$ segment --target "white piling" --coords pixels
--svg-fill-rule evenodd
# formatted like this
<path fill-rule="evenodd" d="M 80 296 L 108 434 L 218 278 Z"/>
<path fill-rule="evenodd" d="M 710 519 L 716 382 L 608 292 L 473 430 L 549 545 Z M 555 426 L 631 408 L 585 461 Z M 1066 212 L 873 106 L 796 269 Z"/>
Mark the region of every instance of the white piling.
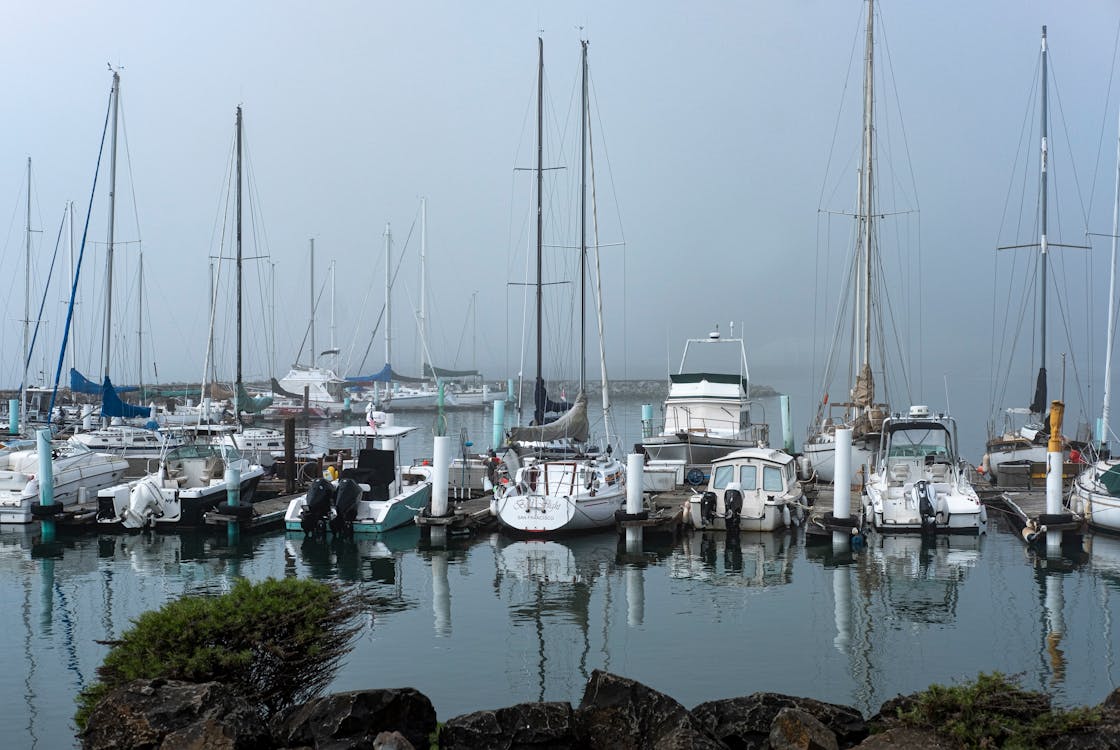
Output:
<path fill-rule="evenodd" d="M 396 439 L 392 437 L 383 437 L 380 444 L 382 450 L 388 450 L 395 451 Z M 394 414 L 390 412 L 384 415 L 383 427 L 392 427 L 394 424 Z M 395 457 L 396 462 L 399 463 L 400 457 Z"/>
<path fill-rule="evenodd" d="M 838 520 L 846 520 L 851 518 L 852 440 L 852 428 L 836 428 L 835 433 L 835 458 L 833 490 L 834 494 L 833 517 Z M 840 531 L 833 531 L 833 542 L 834 546 L 850 544 L 850 535 Z"/>
<path fill-rule="evenodd" d="M 642 454 L 633 453 L 627 455 L 626 498 L 626 514 L 633 515 L 640 513 L 642 509 L 644 458 Z"/>
<path fill-rule="evenodd" d="M 448 486 L 450 462 L 450 436 L 438 436 L 434 438 L 432 499 L 431 504 L 433 516 L 438 518 L 448 515 Z"/>
<path fill-rule="evenodd" d="M 780 403 L 781 421 L 783 445 L 783 449 L 786 453 L 793 454 L 794 447 L 789 396 L 784 394 L 779 397 Z"/>
<path fill-rule="evenodd" d="M 1050 515 L 1058 515 L 1063 513 L 1062 500 L 1063 459 L 1061 429 L 1064 406 L 1061 401 L 1053 401 L 1051 405 L 1051 432 L 1048 446 L 1046 484 L 1046 512 Z M 1047 556 L 1056 556 L 1060 554 L 1062 530 L 1048 530 L 1046 537 Z"/>
<path fill-rule="evenodd" d="M 436 637 L 450 637 L 452 633 L 451 618 L 451 601 L 448 577 L 448 561 L 446 552 L 438 552 L 431 555 L 434 626 Z"/>

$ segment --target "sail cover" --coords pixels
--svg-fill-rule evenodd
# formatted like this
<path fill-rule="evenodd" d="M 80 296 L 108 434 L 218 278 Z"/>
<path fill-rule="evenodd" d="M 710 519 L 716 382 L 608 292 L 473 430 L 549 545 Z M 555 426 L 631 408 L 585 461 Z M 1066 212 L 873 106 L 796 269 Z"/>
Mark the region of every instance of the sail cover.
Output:
<path fill-rule="evenodd" d="M 267 396 L 253 397 L 247 392 L 242 383 L 237 383 L 236 387 L 238 403 L 238 409 L 242 412 L 251 414 L 255 414 L 259 413 L 271 405 L 273 401 L 273 397 Z"/>
<path fill-rule="evenodd" d="M 870 366 L 866 363 L 864 363 L 857 378 L 856 382 L 851 391 L 851 400 L 854 405 L 861 407 L 867 407 L 873 405 L 874 397 L 874 382 L 872 372 Z"/>
<path fill-rule="evenodd" d="M 149 418 L 153 416 L 149 407 L 142 407 L 126 403 L 119 398 L 118 391 L 112 384 L 109 378 L 105 377 L 101 390 L 102 400 L 101 417 L 119 417 L 127 419 Z"/>
<path fill-rule="evenodd" d="M 515 427 L 510 430 L 510 440 L 514 442 L 550 442 L 567 438 L 580 442 L 587 441 L 589 434 L 589 424 L 587 414 L 587 397 L 581 390 L 570 410 L 556 420 L 550 423 L 525 427 Z"/>
<path fill-rule="evenodd" d="M 367 376 L 346 377 L 345 380 L 350 383 L 359 384 L 381 382 L 390 382 L 392 378 L 392 370 L 390 364 L 385 364 L 383 368 L 378 372 Z"/>
<path fill-rule="evenodd" d="M 429 364 L 425 363 L 423 369 L 425 377 L 434 378 L 466 378 L 481 377 L 481 373 L 476 370 L 454 370 L 445 368 L 435 367 Z"/>
<path fill-rule="evenodd" d="M 71 367 L 70 374 L 71 392 L 95 395 L 101 395 L 103 386 L 88 379 L 75 369 Z M 138 386 L 115 386 L 115 392 L 119 394 L 138 390 Z"/>
<path fill-rule="evenodd" d="M 289 398 L 302 400 L 303 396 L 302 394 L 298 394 L 292 393 L 284 389 L 274 377 L 271 380 L 271 388 L 273 393 L 279 395 Z"/>
<path fill-rule="evenodd" d="M 1046 368 L 1042 367 L 1039 371 L 1036 381 L 1036 385 L 1033 399 L 1030 408 L 1032 413 L 1041 415 L 1045 413 L 1047 406 L 1047 377 Z"/>

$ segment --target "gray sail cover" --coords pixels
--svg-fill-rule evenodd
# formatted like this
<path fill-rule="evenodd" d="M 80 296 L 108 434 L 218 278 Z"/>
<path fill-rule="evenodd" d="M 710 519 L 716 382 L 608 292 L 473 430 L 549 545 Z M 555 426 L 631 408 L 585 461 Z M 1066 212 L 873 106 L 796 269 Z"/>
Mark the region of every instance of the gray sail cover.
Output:
<path fill-rule="evenodd" d="M 550 442 L 559 440 L 563 438 L 569 438 L 578 442 L 586 442 L 589 436 L 589 424 L 587 414 L 587 397 L 581 390 L 570 410 L 553 422 L 544 425 L 510 428 L 510 441 L 515 442 Z"/>

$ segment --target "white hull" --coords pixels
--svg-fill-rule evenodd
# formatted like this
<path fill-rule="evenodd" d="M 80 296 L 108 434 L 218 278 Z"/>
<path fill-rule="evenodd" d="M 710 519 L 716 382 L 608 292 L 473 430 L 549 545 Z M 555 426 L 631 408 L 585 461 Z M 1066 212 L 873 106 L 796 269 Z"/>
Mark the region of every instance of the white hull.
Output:
<path fill-rule="evenodd" d="M 1069 509 L 1074 513 L 1082 515 L 1092 528 L 1120 534 L 1120 498 L 1110 494 L 1105 486 L 1098 480 L 1098 476 L 1120 464 L 1114 461 L 1099 461 L 1081 473 L 1075 481 L 1069 497 Z"/>
<path fill-rule="evenodd" d="M 522 533 L 558 533 L 607 528 L 616 524 L 615 514 L 624 506 L 626 494 L 621 463 L 612 459 L 607 461 L 545 461 L 518 469 L 510 489 L 497 491 L 490 509 L 505 528 Z"/>
<path fill-rule="evenodd" d="M 1010 463 L 1021 464 L 1031 462 L 1047 462 L 1048 447 L 1044 445 L 1030 445 L 1005 448 L 988 449 L 988 464 L 991 474 L 998 483 L 1002 465 Z"/>
<path fill-rule="evenodd" d="M 407 475 L 410 479 L 402 487 L 400 492 L 385 500 L 370 500 L 364 498 L 358 501 L 356 518 L 352 523 L 353 533 L 381 533 L 412 524 L 416 516 L 431 502 L 432 484 L 428 467 L 411 467 Z M 306 531 L 303 527 L 304 512 L 307 508 L 307 494 L 292 499 L 285 512 L 284 521 L 286 531 Z"/>
<path fill-rule="evenodd" d="M 125 459 L 100 453 L 85 452 L 72 456 L 63 456 L 53 461 L 54 502 L 65 508 L 80 502 L 83 487 L 91 499 L 101 488 L 115 484 L 122 478 L 129 465 Z M 31 504 L 40 502 L 38 482 L 22 471 L 8 470 L 0 473 L 0 523 L 26 524 L 35 520 L 31 514 Z M 29 451 L 30 456 L 37 458 L 37 452 Z"/>
<path fill-rule="evenodd" d="M 818 481 L 833 483 L 835 475 L 835 443 L 831 440 L 817 440 L 803 444 L 803 455 L 809 460 L 812 473 Z M 852 463 L 851 476 L 854 481 L 858 481 L 863 475 L 864 468 L 870 463 L 877 448 L 877 443 L 873 446 L 853 439 L 852 450 Z"/>

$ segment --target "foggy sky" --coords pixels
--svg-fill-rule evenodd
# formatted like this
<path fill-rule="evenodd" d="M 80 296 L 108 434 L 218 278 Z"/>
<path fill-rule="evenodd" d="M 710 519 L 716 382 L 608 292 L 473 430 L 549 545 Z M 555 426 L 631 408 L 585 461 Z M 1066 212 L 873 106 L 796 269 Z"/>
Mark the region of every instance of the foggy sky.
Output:
<path fill-rule="evenodd" d="M 85 218 L 111 81 L 107 63 L 120 68 L 129 163 L 122 152 L 118 180 L 119 382 L 135 382 L 136 310 L 136 240 L 142 239 L 146 281 L 146 360 L 158 362 L 160 381 L 200 379 L 208 341 L 208 256 L 218 255 L 235 107 L 243 104 L 258 223 L 246 233 L 246 256 L 267 253 L 276 265 L 276 353 L 269 363 L 267 271 L 259 260 L 248 264 L 246 373 L 281 376 L 296 356 L 309 317 L 308 240 L 315 237 L 318 286 L 336 261 L 336 336 L 346 374 L 355 374 L 384 298 L 384 224 L 391 221 L 397 254 L 427 197 L 430 349 L 438 365 L 481 368 L 492 379 L 515 375 L 521 366 L 521 299 L 530 216 L 533 166 L 537 35 L 543 35 L 553 146 L 545 161 L 565 169 L 562 209 L 548 208 L 555 245 L 574 242 L 571 182 L 578 168 L 572 129 L 580 37 L 589 38 L 600 217 L 608 361 L 612 377 L 662 377 L 686 338 L 734 322 L 747 341 L 752 377 L 800 399 L 798 423 L 808 418 L 839 292 L 836 276 L 821 277 L 820 210 L 854 209 L 863 6 L 858 0 L 791 0 L 786 2 L 464 3 L 457 2 L 11 3 L 0 34 L 7 103 L 0 155 L 0 195 L 6 202 L 3 351 L 5 388 L 18 383 L 22 329 L 25 160 L 32 156 L 36 308 L 66 200 Z M 1109 90 L 1120 5 L 1099 0 L 1067 4 L 1029 0 L 917 2 L 886 1 L 877 64 L 888 67 L 895 89 L 877 92 L 877 105 L 900 112 L 906 140 L 892 142 L 889 155 L 914 188 L 905 216 L 908 290 L 892 302 L 922 307 L 897 322 L 915 375 L 910 399 L 944 405 L 947 391 L 972 411 L 989 409 L 993 296 L 1008 295 L 995 260 L 997 244 L 1031 237 L 1002 217 L 1035 189 L 1015 162 L 1038 157 L 1036 143 L 1020 143 L 1030 111 L 1041 25 L 1048 24 L 1060 131 L 1051 134 L 1057 180 L 1050 234 L 1085 245 L 1085 232 L 1110 232 L 1117 95 Z M 1068 319 L 1051 330 L 1052 372 L 1064 350 L 1077 360 L 1086 393 L 1102 366 L 1108 244 L 1100 240 L 1054 282 L 1069 286 Z M 92 213 L 77 333 L 79 368 L 98 374 L 106 203 L 104 173 Z M 394 288 L 394 367 L 404 373 L 419 370 L 413 312 L 419 299 L 417 226 Z M 54 369 L 66 294 L 56 269 L 37 368 Z M 232 343 L 228 295 L 218 317 L 218 369 L 228 380 Z M 329 289 L 318 311 L 317 349 L 328 347 Z M 376 370 L 384 361 L 380 334 L 363 369 Z M 1007 395 L 1025 403 L 1031 371 Z M 1097 386 L 1084 413 L 1099 410 Z"/>

